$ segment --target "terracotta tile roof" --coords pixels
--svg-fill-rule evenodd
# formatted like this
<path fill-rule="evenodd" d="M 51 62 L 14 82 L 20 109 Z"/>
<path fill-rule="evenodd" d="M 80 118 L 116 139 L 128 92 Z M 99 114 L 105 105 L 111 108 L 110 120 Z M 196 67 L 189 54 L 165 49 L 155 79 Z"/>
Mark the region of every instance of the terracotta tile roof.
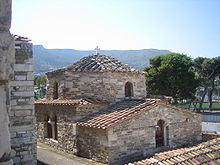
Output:
<path fill-rule="evenodd" d="M 162 104 L 168 107 L 182 111 L 185 111 L 193 113 L 198 114 L 189 110 L 170 105 L 163 102 L 162 103 L 160 99 L 148 99 L 144 100 L 129 100 L 118 103 L 115 104 L 107 108 L 107 110 L 104 110 L 98 113 L 91 116 L 85 118 L 80 122 L 77 123 L 78 125 L 88 127 L 98 128 L 105 129 L 114 125 L 115 124 L 125 120 L 142 112 L 143 111 L 147 110 L 159 104 Z"/>
<path fill-rule="evenodd" d="M 117 103 L 102 111 L 101 113 L 95 114 L 95 116 L 90 116 L 89 118 L 85 118 L 84 121 L 76 123 L 81 126 L 82 126 L 98 128 L 106 129 L 106 128 L 111 126 L 115 124 L 131 117 L 149 108 L 154 105 L 155 105 L 156 101 L 154 100 L 147 100 L 149 101 L 141 100 L 129 100 L 118 103 Z"/>
<path fill-rule="evenodd" d="M 219 165 L 220 163 L 220 138 L 218 138 L 205 142 L 201 143 L 195 146 L 187 148 L 183 148 L 175 149 L 159 153 L 154 154 L 153 156 L 147 159 L 132 163 L 129 163 L 129 165 L 154 165 L 158 164 L 163 165 L 171 165 L 178 164 L 187 165 L 194 164 L 192 165 L 206 164 Z"/>
<path fill-rule="evenodd" d="M 22 41 L 27 42 L 32 41 L 26 37 L 15 35 L 13 35 L 15 41 Z"/>
<path fill-rule="evenodd" d="M 102 55 L 103 54 L 98 54 L 96 55 L 90 55 L 82 58 L 78 61 L 75 63 L 64 68 L 59 69 L 48 73 L 53 73 L 65 71 L 84 72 L 82 71 L 99 72 L 123 72 L 136 73 L 140 73 L 145 74 L 145 72 L 139 70 L 129 66 L 130 65 L 124 64 L 118 60 L 110 56 Z"/>
<path fill-rule="evenodd" d="M 95 99 L 83 98 L 81 99 L 66 100 L 58 99 L 51 100 L 45 99 L 35 101 L 35 104 L 39 104 L 38 105 L 40 104 L 55 105 L 85 105 L 100 104 L 108 104 L 107 102 L 103 102 Z"/>

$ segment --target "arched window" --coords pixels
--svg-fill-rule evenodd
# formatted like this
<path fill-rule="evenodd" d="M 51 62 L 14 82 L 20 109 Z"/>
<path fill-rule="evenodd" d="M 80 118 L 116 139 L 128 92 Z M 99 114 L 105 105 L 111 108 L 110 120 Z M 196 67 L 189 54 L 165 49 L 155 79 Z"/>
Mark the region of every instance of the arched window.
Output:
<path fill-rule="evenodd" d="M 131 82 L 127 82 L 125 85 L 125 97 L 132 97 L 133 95 L 133 86 Z"/>
<path fill-rule="evenodd" d="M 57 123 L 57 116 L 52 117 L 54 118 L 47 117 L 47 138 L 51 138 L 55 140 L 59 139 L 58 138 Z"/>
<path fill-rule="evenodd" d="M 54 83 L 53 92 L 53 99 L 58 99 L 58 83 L 56 82 Z"/>
<path fill-rule="evenodd" d="M 159 147 L 164 146 L 164 126 L 165 122 L 163 120 L 159 120 L 157 123 L 156 129 L 156 133 L 155 137 L 156 141 L 156 147 Z"/>

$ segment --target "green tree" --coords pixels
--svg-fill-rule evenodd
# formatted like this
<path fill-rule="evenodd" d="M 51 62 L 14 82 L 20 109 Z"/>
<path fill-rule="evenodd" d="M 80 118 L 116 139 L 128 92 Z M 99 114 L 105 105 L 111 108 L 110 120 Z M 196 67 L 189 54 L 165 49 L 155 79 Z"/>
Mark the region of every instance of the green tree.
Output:
<path fill-rule="evenodd" d="M 39 88 L 42 86 L 46 86 L 47 80 L 46 76 L 45 75 L 41 75 L 39 76 L 35 76 L 34 79 L 34 85 Z"/>
<path fill-rule="evenodd" d="M 213 92 L 215 89 L 216 84 L 215 84 L 217 76 L 218 78 L 220 74 L 220 57 L 212 58 L 211 59 L 209 58 L 199 57 L 194 60 L 194 65 L 195 69 L 200 81 L 200 86 L 204 87 L 204 91 L 200 102 L 199 108 L 202 108 L 202 105 L 204 101 L 205 96 L 208 92 L 209 108 L 210 110 L 212 107 L 212 98 Z M 209 86 L 212 89 L 208 90 Z"/>
<path fill-rule="evenodd" d="M 194 97 L 194 95 L 196 88 L 199 85 L 194 72 L 193 63 L 191 58 L 185 55 L 176 53 L 171 53 L 167 55 L 160 55 L 150 59 L 150 66 L 145 68 L 146 73 L 147 71 L 146 81 L 147 91 L 151 94 L 162 95 L 171 96 L 176 104 L 178 100 L 189 99 L 195 98 Z"/>
<path fill-rule="evenodd" d="M 37 89 L 36 88 L 35 95 L 35 99 L 38 100 L 36 99 L 45 97 L 46 93 L 46 89 L 47 79 L 45 75 L 41 75 L 39 76 L 35 76 L 34 79 L 34 84 Z"/>

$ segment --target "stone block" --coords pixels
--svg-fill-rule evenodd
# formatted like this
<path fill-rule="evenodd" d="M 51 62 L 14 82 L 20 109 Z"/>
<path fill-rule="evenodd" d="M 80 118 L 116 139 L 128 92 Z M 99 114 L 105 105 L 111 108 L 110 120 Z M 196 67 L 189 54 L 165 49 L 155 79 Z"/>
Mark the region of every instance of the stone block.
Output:
<path fill-rule="evenodd" d="M 20 80 L 18 81 L 22 80 L 26 80 L 26 76 L 24 75 L 15 75 L 15 80 Z"/>
<path fill-rule="evenodd" d="M 20 155 L 24 155 L 25 156 L 30 154 L 30 151 L 22 151 L 21 150 Z"/>
<path fill-rule="evenodd" d="M 13 163 L 16 164 L 20 164 L 21 162 L 21 158 L 17 156 L 18 157 L 13 157 Z"/>
<path fill-rule="evenodd" d="M 15 132 L 19 133 L 20 132 L 24 132 L 25 134 L 26 131 L 30 131 L 34 130 L 34 126 L 32 125 L 25 126 L 27 125 L 23 126 L 10 127 L 10 132 L 13 132 L 11 133 Z"/>
<path fill-rule="evenodd" d="M 34 80 L 33 72 L 27 72 L 27 80 Z"/>
<path fill-rule="evenodd" d="M 16 71 L 31 71 L 32 73 L 33 69 L 33 65 L 21 64 L 15 64 L 14 69 Z"/>
<path fill-rule="evenodd" d="M 110 142 L 111 141 L 116 141 L 118 138 L 119 137 L 115 134 L 110 135 L 108 137 Z"/>
<path fill-rule="evenodd" d="M 15 116 L 30 116 L 32 114 L 32 110 L 16 110 L 15 112 Z"/>
<path fill-rule="evenodd" d="M 33 97 L 34 93 L 33 91 L 25 91 L 23 92 L 12 92 L 11 94 L 12 96 L 16 96 L 29 97 Z"/>
<path fill-rule="evenodd" d="M 32 110 L 33 109 L 33 105 L 14 105 L 16 106 L 11 106 L 11 109 L 14 110 L 28 110 L 26 109 Z"/>
<path fill-rule="evenodd" d="M 1 28 L 0 30 L 0 80 L 11 80 L 13 77 L 13 73 L 14 55 L 14 42 L 12 37 L 10 33 L 6 32 L 1 33 Z M 0 22 L 1 20 L 1 15 L 0 17 Z M 6 0 L 2 0 L 4 1 Z"/>
<path fill-rule="evenodd" d="M 11 106 L 16 105 L 17 105 L 17 100 L 15 99 L 11 100 L 10 101 Z"/>
<path fill-rule="evenodd" d="M 11 87 L 16 86 L 14 87 L 19 86 L 34 86 L 34 81 L 11 81 L 10 84 L 10 86 L 13 86 Z"/>

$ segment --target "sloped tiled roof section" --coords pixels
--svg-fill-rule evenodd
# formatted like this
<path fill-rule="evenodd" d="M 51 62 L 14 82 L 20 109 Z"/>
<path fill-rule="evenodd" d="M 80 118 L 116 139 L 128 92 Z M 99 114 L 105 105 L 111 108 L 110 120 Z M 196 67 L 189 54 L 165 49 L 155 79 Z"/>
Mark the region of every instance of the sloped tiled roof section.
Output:
<path fill-rule="evenodd" d="M 118 60 L 110 56 L 108 56 L 101 54 L 98 54 L 94 55 L 90 55 L 82 58 L 78 61 L 75 63 L 64 68 L 59 69 L 48 73 L 53 73 L 65 71 L 84 72 L 88 71 L 91 72 L 121 72 L 138 73 L 145 74 L 145 72 L 134 68 L 126 64 L 124 64 Z"/>
<path fill-rule="evenodd" d="M 146 110 L 148 110 L 154 106 L 158 105 L 158 104 L 166 106 L 166 107 L 175 109 L 181 111 L 190 112 L 190 113 L 199 115 L 198 113 L 185 109 L 170 105 L 161 101 L 160 99 L 147 99 L 145 100 L 128 100 L 121 102 L 115 104 L 111 106 L 106 110 L 101 111 L 101 113 L 96 114 L 93 116 L 89 116 L 89 118 L 85 118 L 80 122 L 77 123 L 78 125 L 88 127 L 98 128 L 105 129 L 114 125 L 117 123 L 121 122 Z"/>
<path fill-rule="evenodd" d="M 128 101 L 124 101 L 111 106 L 101 114 L 94 114 L 97 116 L 90 116 L 90 118 L 84 119 L 84 121 L 76 123 L 79 125 L 82 126 L 97 128 L 105 129 L 112 126 L 117 123 L 118 123 L 135 115 L 147 109 L 156 104 L 156 101 L 154 100 L 144 101 L 146 100 L 126 100 Z"/>
<path fill-rule="evenodd" d="M 156 164 L 165 165 L 178 165 L 176 164 L 191 165 L 189 164 L 198 165 L 202 164 L 207 165 L 207 164 L 214 165 L 219 165 L 220 163 L 220 138 L 219 138 L 204 142 L 199 144 L 199 145 L 187 148 L 174 149 L 174 150 L 167 151 L 155 154 L 151 157 L 147 159 L 133 163 L 129 163 L 129 165 L 158 165 Z"/>
<path fill-rule="evenodd" d="M 44 99 L 35 101 L 35 104 L 38 105 L 42 104 L 47 105 L 85 105 L 100 104 L 108 104 L 107 102 L 103 102 L 99 100 L 95 99 L 86 98 L 83 98 L 79 99 L 66 100 L 58 99 L 52 100 Z"/>

